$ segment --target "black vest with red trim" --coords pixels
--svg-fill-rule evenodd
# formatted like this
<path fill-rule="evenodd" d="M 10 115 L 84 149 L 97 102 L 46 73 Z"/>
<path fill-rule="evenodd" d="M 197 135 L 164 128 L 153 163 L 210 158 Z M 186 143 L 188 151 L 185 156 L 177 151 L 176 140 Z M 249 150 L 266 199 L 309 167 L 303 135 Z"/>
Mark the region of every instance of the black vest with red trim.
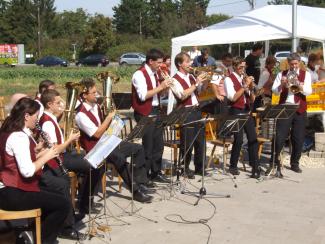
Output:
<path fill-rule="evenodd" d="M 39 121 L 40 126 L 42 127 L 45 122 L 51 122 L 55 128 L 55 132 L 57 141 L 58 146 L 59 145 L 63 143 L 61 137 L 60 129 L 55 122 L 50 116 L 45 113 L 44 112 Z M 59 167 L 59 165 L 56 158 L 53 158 L 47 162 L 47 166 L 48 166 L 52 169 L 58 169 Z M 63 161 L 63 155 L 61 154 L 59 156 Z"/>
<path fill-rule="evenodd" d="M 11 134 L 8 133 L 1 133 L 0 138 L 0 180 L 5 186 L 10 187 L 17 188 L 24 191 L 31 192 L 40 192 L 39 184 L 39 180 L 41 176 L 42 172 L 41 170 L 35 172 L 34 176 L 27 178 L 23 177 L 19 171 L 18 165 L 15 157 L 8 154 L 5 149 L 7 140 Z M 36 158 L 35 149 L 36 145 L 34 141 L 29 137 L 29 146 L 30 154 L 32 162 L 36 162 Z M 17 145 L 20 146 L 22 145 Z"/>
<path fill-rule="evenodd" d="M 93 137 L 88 136 L 85 132 L 80 129 L 80 139 L 79 139 L 81 147 L 88 153 L 91 149 L 95 146 L 99 139 L 95 137 L 91 136 Z M 83 104 L 81 104 L 78 109 L 77 113 L 84 113 L 98 128 L 100 125 L 96 118 L 91 112 L 87 110 Z M 102 115 L 100 109 L 98 105 L 98 115 L 101 122 L 103 121 Z"/>
<path fill-rule="evenodd" d="M 146 116 L 150 114 L 152 110 L 152 105 L 153 97 L 147 99 L 143 102 L 144 101 L 141 101 L 133 84 L 132 85 L 132 106 L 134 110 L 135 111 L 140 114 Z M 147 87 L 147 91 L 149 91 L 153 89 L 152 83 L 149 75 L 146 69 L 145 70 L 145 66 L 143 66 L 138 69 L 143 73 L 143 74 L 145 78 Z M 158 85 L 157 77 L 155 75 L 156 85 L 157 87 Z M 160 98 L 158 93 L 158 95 L 158 102 Z"/>
<path fill-rule="evenodd" d="M 245 92 L 244 94 L 235 101 L 234 102 L 230 102 L 231 107 L 239 109 L 249 109 L 250 105 L 249 103 L 250 99 L 249 95 Z M 236 92 L 240 90 L 242 87 L 242 85 L 238 80 L 234 73 L 231 73 L 229 76 L 229 77 L 232 81 L 234 86 L 234 88 Z"/>
<path fill-rule="evenodd" d="M 191 95 L 186 98 L 187 99 L 182 100 L 176 97 L 178 107 L 179 106 L 190 106 L 194 105 L 192 103 Z M 184 90 L 188 89 L 190 87 L 186 81 L 177 74 L 176 74 L 172 77 L 174 78 L 179 82 L 183 89 Z M 196 81 L 194 77 L 193 77 L 190 73 L 189 78 L 191 85 L 195 85 Z M 195 91 L 195 95 L 198 100 L 196 89 Z"/>
<path fill-rule="evenodd" d="M 294 94 L 294 101 L 295 103 L 299 103 L 299 107 L 297 111 L 296 112 L 300 114 L 304 113 L 307 109 L 307 107 L 306 96 L 299 92 L 300 93 Z M 286 87 L 282 87 L 282 90 L 280 96 L 279 104 L 283 104 L 285 103 L 288 96 L 288 88 Z M 299 79 L 300 84 L 304 84 L 305 77 L 306 73 L 307 72 L 303 70 L 299 70 L 298 81 Z M 286 70 L 282 72 L 282 76 L 286 76 L 288 72 L 288 70 Z"/>

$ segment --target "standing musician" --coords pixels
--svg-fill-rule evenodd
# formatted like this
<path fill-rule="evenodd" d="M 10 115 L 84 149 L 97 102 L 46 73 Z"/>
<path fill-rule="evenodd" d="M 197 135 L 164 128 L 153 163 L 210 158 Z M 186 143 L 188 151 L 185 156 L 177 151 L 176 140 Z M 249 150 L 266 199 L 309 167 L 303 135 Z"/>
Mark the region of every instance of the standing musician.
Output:
<path fill-rule="evenodd" d="M 35 127 L 38 117 L 40 106 L 37 102 L 29 98 L 21 98 L 14 106 L 10 114 L 4 122 L 0 130 L 0 189 L 0 208 L 5 210 L 14 211 L 27 210 L 40 208 L 42 212 L 41 220 L 42 228 L 42 243 L 47 244 L 52 244 L 54 243 L 68 213 L 69 207 L 69 201 L 61 195 L 41 189 L 39 187 L 39 181 L 42 174 L 42 167 L 51 159 L 58 156 L 58 150 L 54 147 L 40 151 L 43 145 L 37 145 L 33 137 L 31 132 Z"/>
<path fill-rule="evenodd" d="M 229 99 L 231 107 L 228 113 L 232 115 L 244 114 L 248 114 L 250 111 L 250 102 L 253 102 L 255 97 L 251 89 L 253 85 L 253 77 L 249 76 L 245 76 L 245 72 L 246 64 L 244 59 L 240 57 L 235 57 L 233 60 L 233 64 L 234 72 L 230 76 L 225 78 L 225 85 L 227 97 Z M 237 167 L 238 161 L 240 154 L 241 149 L 243 142 L 243 130 L 245 131 L 248 141 L 248 149 L 250 165 L 252 166 L 252 178 L 260 178 L 260 173 L 258 157 L 258 145 L 254 119 L 249 115 L 248 119 L 243 128 L 244 129 L 234 134 L 234 140 L 232 149 L 231 153 L 230 164 L 229 172 L 234 175 L 239 175 L 240 173 Z"/>
<path fill-rule="evenodd" d="M 85 89 L 80 95 L 82 102 L 77 110 L 76 119 L 75 117 L 76 123 L 80 130 L 81 134 L 80 139 L 80 143 L 83 149 L 88 153 L 96 144 L 101 137 L 107 130 L 115 114 L 115 110 L 109 113 L 106 118 L 103 118 L 101 111 L 97 102 L 97 91 L 95 83 L 93 79 L 84 79 L 80 82 Z M 119 174 L 123 179 L 130 191 L 132 188 L 132 181 L 129 167 L 126 161 L 126 157 L 134 155 L 134 188 L 133 196 L 136 201 L 143 202 L 151 202 L 152 197 L 146 194 L 149 192 L 148 187 L 154 187 L 153 183 L 148 180 L 146 173 L 144 152 L 142 146 L 134 143 L 126 142 L 121 142 L 109 155 L 107 158 L 107 162 L 112 163 L 115 167 Z M 99 168 L 92 171 L 91 179 L 98 179 L 100 176 Z M 88 197 L 87 199 L 85 194 L 81 201 L 82 206 L 86 202 L 88 202 Z M 92 188 L 96 187 L 92 184 Z"/>
<path fill-rule="evenodd" d="M 297 173 L 301 173 L 302 171 L 299 166 L 299 162 L 301 155 L 305 133 L 306 108 L 307 109 L 306 97 L 312 93 L 311 78 L 310 73 L 299 68 L 300 62 L 300 57 L 297 53 L 293 53 L 287 58 L 290 69 L 280 72 L 277 76 L 272 87 L 272 91 L 276 94 L 280 94 L 280 99 L 279 104 L 289 103 L 290 104 L 299 104 L 298 110 L 288 119 L 278 120 L 276 128 L 275 153 L 275 164 L 281 176 L 279 156 L 283 147 L 290 130 L 291 129 L 290 136 L 291 134 L 292 151 L 290 160 L 291 170 Z M 298 92 L 294 93 L 291 90 L 288 83 L 287 75 L 289 71 L 297 72 L 298 80 Z"/>
<path fill-rule="evenodd" d="M 227 113 L 227 105 L 228 103 L 225 91 L 224 82 L 225 77 L 229 76 L 233 71 L 232 64 L 232 55 L 229 53 L 227 53 L 222 56 L 222 62 L 219 68 L 222 74 L 214 75 L 213 76 L 211 82 L 211 86 L 216 99 L 215 103 L 214 104 L 214 114 L 220 114 Z"/>
<path fill-rule="evenodd" d="M 132 106 L 134 110 L 134 119 L 138 122 L 144 117 L 157 117 L 155 123 L 148 125 L 142 139 L 142 143 L 145 153 L 147 173 L 150 178 L 154 181 L 169 183 L 169 180 L 161 173 L 162 161 L 162 157 L 164 148 L 163 139 L 163 128 L 159 126 L 159 118 L 158 116 L 161 112 L 160 107 L 160 94 L 168 88 L 170 83 L 168 79 L 159 82 L 157 75 L 157 72 L 162 64 L 163 60 L 163 53 L 156 49 L 150 49 L 146 55 L 146 63 L 135 72 L 132 78 Z"/>
<path fill-rule="evenodd" d="M 188 72 L 191 62 L 189 55 L 185 52 L 181 52 L 175 56 L 175 65 L 179 71 L 172 77 L 177 83 L 172 85 L 179 88 L 173 87 L 172 90 L 177 100 L 177 106 L 194 107 L 196 108 L 190 113 L 185 122 L 186 123 L 202 119 L 201 111 L 199 110 L 198 93 L 201 89 L 206 76 L 205 72 L 201 74 L 196 78 Z M 194 174 L 202 175 L 203 173 L 202 169 L 205 159 L 205 126 L 201 123 L 194 123 L 190 125 L 182 127 L 180 135 L 181 141 L 181 155 L 184 156 L 185 174 L 189 179 L 194 179 Z M 189 165 L 191 160 L 193 147 L 195 152 L 194 157 L 194 162 L 195 170 L 194 172 L 189 169 Z M 194 144 L 189 148 L 189 147 L 192 142 Z M 199 133 L 196 138 L 197 133 Z"/>
<path fill-rule="evenodd" d="M 49 143 L 55 146 L 59 153 L 65 167 L 69 170 L 73 170 L 74 172 L 87 174 L 89 171 L 89 164 L 83 159 L 81 155 L 68 153 L 68 152 L 63 153 L 71 143 L 79 138 L 80 133 L 71 133 L 65 142 L 64 137 L 58 122 L 57 118 L 61 116 L 63 112 L 61 105 L 62 100 L 58 91 L 52 89 L 43 91 L 41 98 L 41 102 L 45 109 L 39 123 L 42 129 L 48 136 Z M 67 200 L 71 199 L 70 192 L 70 181 L 68 175 L 64 175 L 58 164 L 57 159 L 51 159 L 43 169 L 43 172 L 40 183 L 40 187 L 63 195 Z M 70 202 L 69 213 L 59 237 L 62 238 L 74 240 L 84 239 L 84 235 L 76 230 L 74 227 L 75 220 L 73 207 L 71 201 Z M 83 209 L 84 205 L 78 208 Z M 86 207 L 88 208 L 88 203 Z"/>

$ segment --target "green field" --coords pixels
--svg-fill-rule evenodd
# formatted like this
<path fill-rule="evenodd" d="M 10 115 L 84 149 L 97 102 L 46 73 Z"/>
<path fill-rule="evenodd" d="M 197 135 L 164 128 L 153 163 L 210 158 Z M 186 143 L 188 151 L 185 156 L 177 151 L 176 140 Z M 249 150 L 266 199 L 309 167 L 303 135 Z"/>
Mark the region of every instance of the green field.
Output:
<path fill-rule="evenodd" d="M 131 90 L 131 78 L 137 67 L 87 67 L 67 67 L 43 68 L 34 66 L 32 67 L 17 67 L 13 68 L 3 67 L 0 68 L 0 96 L 5 96 L 7 100 L 14 93 L 25 93 L 33 96 L 37 91 L 39 82 L 45 79 L 49 79 L 55 81 L 58 85 L 58 89 L 62 94 L 63 98 L 65 95 L 64 84 L 69 81 L 79 81 L 83 78 L 91 77 L 95 78 L 96 74 L 105 71 L 110 71 L 120 77 L 120 81 L 113 86 L 113 92 L 127 92 Z"/>

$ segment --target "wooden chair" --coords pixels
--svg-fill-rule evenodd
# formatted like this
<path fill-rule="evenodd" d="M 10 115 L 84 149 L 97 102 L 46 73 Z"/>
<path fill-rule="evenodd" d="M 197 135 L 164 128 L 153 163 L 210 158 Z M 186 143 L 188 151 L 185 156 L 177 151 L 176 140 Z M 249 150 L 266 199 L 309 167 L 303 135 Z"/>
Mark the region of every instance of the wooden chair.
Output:
<path fill-rule="evenodd" d="M 79 183 L 78 182 L 78 178 L 76 173 L 72 171 L 70 171 L 69 170 L 68 175 L 70 179 L 70 188 L 71 200 L 73 208 L 76 209 L 76 196 L 78 188 Z"/>
<path fill-rule="evenodd" d="M 8 220 L 27 219 L 29 219 L 34 218 L 35 220 L 36 243 L 37 244 L 41 244 L 41 209 L 36 209 L 21 211 L 9 211 L 1 210 L 0 208 L 0 220 L 4 220 L 2 221 Z"/>
<path fill-rule="evenodd" d="M 177 165 L 178 157 L 178 150 L 180 147 L 180 140 L 177 136 L 177 130 L 172 128 L 169 126 L 165 127 L 164 126 L 163 137 L 164 146 L 171 148 L 173 151 L 173 161 L 175 167 Z"/>
<path fill-rule="evenodd" d="M 258 159 L 260 159 L 264 144 L 264 143 L 269 142 L 271 142 L 271 139 L 267 138 L 264 137 L 260 135 L 261 133 L 261 119 L 258 114 L 259 113 L 252 113 L 252 115 L 255 119 L 256 126 L 256 130 L 258 145 Z"/>
<path fill-rule="evenodd" d="M 6 117 L 6 115 L 4 103 L 4 97 L 2 96 L 0 96 L 0 125 L 3 123 Z"/>

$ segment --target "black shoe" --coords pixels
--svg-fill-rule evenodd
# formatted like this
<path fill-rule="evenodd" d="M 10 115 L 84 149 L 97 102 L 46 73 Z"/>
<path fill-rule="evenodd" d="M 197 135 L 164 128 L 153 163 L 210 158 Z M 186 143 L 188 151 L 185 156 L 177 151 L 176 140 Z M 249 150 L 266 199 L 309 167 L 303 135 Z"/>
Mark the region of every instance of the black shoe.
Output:
<path fill-rule="evenodd" d="M 157 184 L 155 183 L 151 180 L 148 181 L 148 182 L 144 184 L 147 188 L 153 188 L 157 187 Z"/>
<path fill-rule="evenodd" d="M 59 233 L 58 237 L 64 239 L 80 241 L 80 240 L 84 240 L 86 239 L 86 235 L 76 230 L 70 229 L 68 230 L 64 230 L 60 232 L 62 233 Z"/>
<path fill-rule="evenodd" d="M 252 178 L 259 179 L 261 175 L 261 171 L 260 167 L 257 167 L 257 169 L 253 168 L 252 173 L 250 177 Z"/>
<path fill-rule="evenodd" d="M 237 167 L 236 168 L 230 167 L 229 169 L 229 173 L 233 175 L 239 175 L 240 173 Z"/>
<path fill-rule="evenodd" d="M 282 178 L 283 178 L 283 175 L 280 168 L 278 168 L 275 174 L 275 177 Z"/>
<path fill-rule="evenodd" d="M 133 194 L 133 199 L 136 201 L 144 203 L 148 203 L 152 202 L 153 197 L 151 196 L 149 196 L 144 193 L 139 189 L 140 190 L 136 190 Z"/>
<path fill-rule="evenodd" d="M 298 166 L 291 166 L 291 170 L 297 173 L 302 173 L 302 171 L 300 167 Z"/>
<path fill-rule="evenodd" d="M 169 183 L 170 181 L 168 178 L 161 174 L 156 175 L 153 179 L 152 177 L 152 181 L 156 182 L 165 183 Z"/>
<path fill-rule="evenodd" d="M 141 191 L 142 192 L 148 194 L 152 194 L 156 193 L 156 190 L 152 188 L 148 188 L 145 184 L 139 184 L 139 188 Z"/>
<path fill-rule="evenodd" d="M 185 169 L 185 171 L 183 171 L 181 175 L 184 176 L 189 179 L 195 179 L 194 173 L 195 172 L 189 169 Z"/>
<path fill-rule="evenodd" d="M 81 221 L 85 218 L 86 214 L 84 213 L 77 213 L 79 214 L 75 214 L 75 223 L 77 223 Z"/>
<path fill-rule="evenodd" d="M 89 208 L 85 207 L 87 208 L 81 208 L 79 211 L 80 214 L 89 214 Z M 100 209 L 94 208 L 94 206 L 91 210 L 91 214 L 99 214 L 101 212 Z"/>

